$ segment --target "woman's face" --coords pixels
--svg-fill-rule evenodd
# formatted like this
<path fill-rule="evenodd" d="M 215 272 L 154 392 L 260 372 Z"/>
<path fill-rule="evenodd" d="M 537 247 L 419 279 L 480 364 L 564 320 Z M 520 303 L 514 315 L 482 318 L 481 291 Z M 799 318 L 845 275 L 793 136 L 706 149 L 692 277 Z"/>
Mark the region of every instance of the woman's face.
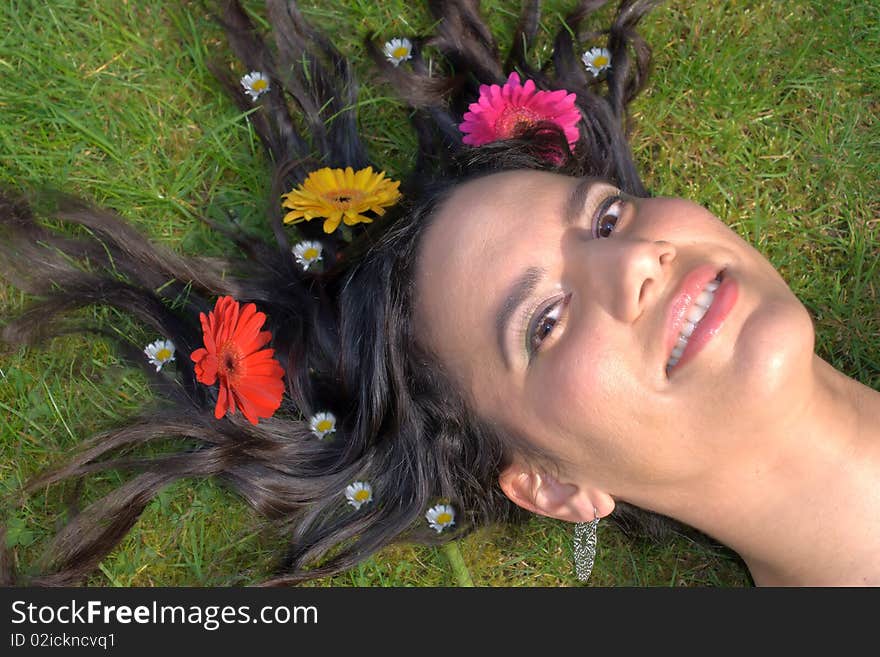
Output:
<path fill-rule="evenodd" d="M 757 436 L 783 414 L 806 402 L 814 331 L 808 314 L 767 260 L 702 207 L 681 199 L 620 197 L 618 190 L 605 182 L 531 171 L 494 174 L 462 185 L 441 206 L 422 243 L 417 275 L 417 324 L 421 337 L 470 396 L 478 413 L 559 458 L 560 475 L 575 483 L 598 486 L 612 495 L 650 507 L 660 487 L 698 478 L 741 450 L 760 448 Z"/>

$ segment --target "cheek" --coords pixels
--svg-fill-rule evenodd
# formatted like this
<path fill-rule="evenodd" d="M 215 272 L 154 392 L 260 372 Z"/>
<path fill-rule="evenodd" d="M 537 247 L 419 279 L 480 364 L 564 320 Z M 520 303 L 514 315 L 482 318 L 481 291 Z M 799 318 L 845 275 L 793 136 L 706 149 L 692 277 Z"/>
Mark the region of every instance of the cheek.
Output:
<path fill-rule="evenodd" d="M 726 224 L 703 207 L 681 199 L 656 199 L 656 205 L 651 204 L 651 214 L 645 217 L 645 225 L 650 226 L 651 235 L 658 239 L 662 239 L 683 245 L 703 245 L 709 243 L 727 248 L 744 248 L 751 250 L 751 246 Z"/>
<path fill-rule="evenodd" d="M 618 353 L 606 345 L 603 350 L 573 356 L 539 392 L 543 402 L 536 415 L 540 423 L 533 430 L 541 433 L 541 442 L 565 462 L 573 464 L 579 473 L 588 475 L 591 482 L 615 494 L 631 485 L 661 484 L 684 477 L 697 465 L 690 456 L 693 446 L 688 444 L 668 406 L 641 386 Z"/>
<path fill-rule="evenodd" d="M 643 400 L 644 389 L 637 386 L 629 364 L 609 336 L 604 336 L 594 330 L 588 337 L 569 341 L 565 348 L 561 348 L 544 362 L 539 376 L 535 377 L 527 392 L 529 398 L 536 401 L 535 414 L 538 424 L 536 430 L 543 431 L 560 455 L 570 459 L 607 463 L 621 460 L 624 456 L 621 452 L 637 432 L 632 429 L 651 423 L 642 413 L 647 407 Z"/>

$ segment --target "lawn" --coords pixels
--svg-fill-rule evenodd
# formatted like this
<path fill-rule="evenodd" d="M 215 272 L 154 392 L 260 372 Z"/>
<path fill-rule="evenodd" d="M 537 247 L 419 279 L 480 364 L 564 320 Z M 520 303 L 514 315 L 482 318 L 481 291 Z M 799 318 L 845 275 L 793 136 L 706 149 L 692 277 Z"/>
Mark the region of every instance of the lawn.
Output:
<path fill-rule="evenodd" d="M 838 369 L 880 390 L 880 63 L 880 7 L 860 0 L 781 2 L 774 0 L 674 0 L 662 4 L 644 20 L 642 32 L 654 49 L 654 68 L 648 90 L 633 105 L 632 145 L 649 187 L 656 194 L 688 197 L 706 206 L 770 259 L 814 317 L 818 353 Z M 230 62 L 223 36 L 200 2 L 89 0 L 6 0 L 0 10 L 0 184 L 19 190 L 58 189 L 88 198 L 123 215 L 151 238 L 185 254 L 221 254 L 232 247 L 201 224 L 198 216 L 221 217 L 233 211 L 245 227 L 263 235 L 269 167 L 256 136 L 208 71 L 209 61 Z M 104 340 L 76 335 L 25 348 L 0 345 L 0 484 L 10 545 L 21 570 L 32 569 L 64 509 L 62 489 L 23 496 L 23 484 L 96 432 L 123 421 L 151 398 L 144 376 L 123 363 Z M 269 575 L 284 538 L 259 521 L 237 497 L 210 480 L 182 482 L 160 493 L 133 530 L 87 582 L 95 586 L 234 585 L 257 583 Z M 362 37 L 373 32 L 384 38 L 429 32 L 431 20 L 423 7 L 399 0 L 303 0 L 302 9 L 355 63 L 362 85 L 359 117 L 372 156 L 393 176 L 401 176 L 414 162 L 414 142 L 404 109 L 388 86 L 377 82 L 363 55 Z M 749 575 L 731 552 L 677 537 L 661 544 L 633 542 L 604 522 L 591 586 L 750 586 Z M 483 529 L 460 541 L 460 553 L 474 583 L 483 586 L 576 586 L 570 555 L 570 528 L 563 523 L 536 518 L 522 526 Z M 330 586 L 444 586 L 459 583 L 442 549 L 395 545 L 343 575 L 314 582 Z M 574 2 L 546 1 L 534 62 L 548 61 L 551 35 Z M 497 39 L 505 49 L 519 9 L 515 2 L 485 1 L 483 5 Z M 90 309 L 111 329 L 140 346 L 153 339 L 126 317 Z M 0 323 L 25 307 L 27 297 L 4 283 L 0 287 Z M 84 492 L 90 499 L 121 479 L 111 473 L 89 480 Z M 246 4 L 260 17 L 259 2 Z"/>

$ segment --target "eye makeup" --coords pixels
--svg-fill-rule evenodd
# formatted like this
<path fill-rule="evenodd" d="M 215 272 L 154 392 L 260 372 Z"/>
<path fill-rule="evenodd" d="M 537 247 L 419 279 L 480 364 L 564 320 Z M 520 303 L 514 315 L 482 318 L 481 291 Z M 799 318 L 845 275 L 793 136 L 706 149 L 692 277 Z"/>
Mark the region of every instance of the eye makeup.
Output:
<path fill-rule="evenodd" d="M 527 364 L 538 354 L 545 339 L 550 337 L 564 322 L 570 296 L 560 289 L 539 299 L 534 297 L 543 286 L 548 271 L 539 267 L 529 267 L 512 285 L 496 316 L 499 344 L 504 360 L 510 366 L 516 359 L 515 353 L 525 354 Z M 563 207 L 562 220 L 564 224 L 572 227 L 583 226 L 594 239 L 604 239 L 612 235 L 624 210 L 626 201 L 619 189 L 607 181 L 599 178 L 586 178 L 578 180 Z"/>

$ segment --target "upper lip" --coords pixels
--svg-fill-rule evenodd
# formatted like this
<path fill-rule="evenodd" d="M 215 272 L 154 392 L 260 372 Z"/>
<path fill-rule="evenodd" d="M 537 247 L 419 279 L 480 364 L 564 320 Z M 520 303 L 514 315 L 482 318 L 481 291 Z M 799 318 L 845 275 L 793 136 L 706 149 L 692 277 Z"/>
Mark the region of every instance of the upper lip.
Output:
<path fill-rule="evenodd" d="M 677 287 L 667 307 L 664 349 L 665 356 L 664 365 L 668 362 L 677 343 L 685 320 L 693 303 L 709 282 L 716 278 L 723 271 L 723 267 L 712 264 L 703 264 L 685 274 Z"/>

